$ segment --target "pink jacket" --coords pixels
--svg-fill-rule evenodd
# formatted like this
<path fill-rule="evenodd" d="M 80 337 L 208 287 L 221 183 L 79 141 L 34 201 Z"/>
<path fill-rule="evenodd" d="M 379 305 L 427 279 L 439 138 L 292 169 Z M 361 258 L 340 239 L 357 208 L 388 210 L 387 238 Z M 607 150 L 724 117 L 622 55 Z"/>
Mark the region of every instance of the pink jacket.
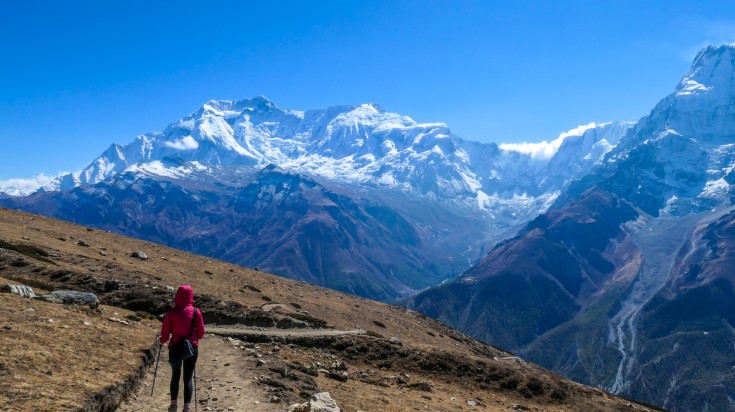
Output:
<path fill-rule="evenodd" d="M 194 296 L 192 287 L 188 285 L 181 285 L 175 295 L 175 307 L 167 311 L 163 319 L 160 339 L 160 343 L 164 344 L 168 341 L 168 346 L 170 347 L 180 340 L 189 337 L 194 346 L 198 346 L 198 340 L 202 338 L 204 334 L 204 322 L 200 312 L 197 308 L 197 317 L 195 323 L 195 330 L 192 330 L 192 320 L 195 309 L 193 305 Z"/>

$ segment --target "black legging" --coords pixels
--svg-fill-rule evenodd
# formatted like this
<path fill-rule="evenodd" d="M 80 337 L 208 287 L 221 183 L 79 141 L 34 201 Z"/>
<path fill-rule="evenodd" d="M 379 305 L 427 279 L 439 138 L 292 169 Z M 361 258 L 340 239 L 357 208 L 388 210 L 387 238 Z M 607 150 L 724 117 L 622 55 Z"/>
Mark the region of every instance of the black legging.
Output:
<path fill-rule="evenodd" d="M 184 389 L 184 403 L 191 403 L 193 391 L 192 379 L 194 372 L 198 355 L 198 347 L 194 347 L 194 356 L 188 359 L 183 361 Z M 172 367 L 172 376 L 170 386 L 171 399 L 177 399 L 179 391 L 179 382 L 181 378 L 182 367 L 174 368 L 174 363 L 171 363 Z M 180 359 L 176 364 L 181 365 Z"/>

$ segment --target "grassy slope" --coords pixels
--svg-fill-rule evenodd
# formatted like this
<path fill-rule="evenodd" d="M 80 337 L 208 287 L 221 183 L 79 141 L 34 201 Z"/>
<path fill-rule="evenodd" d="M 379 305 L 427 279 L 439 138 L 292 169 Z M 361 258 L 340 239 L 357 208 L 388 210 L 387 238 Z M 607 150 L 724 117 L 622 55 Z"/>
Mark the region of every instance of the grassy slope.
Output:
<path fill-rule="evenodd" d="M 349 363 L 351 377 L 347 384 L 318 376 L 315 389 L 329 391 L 346 411 L 361 409 L 377 396 L 390 402 L 390 411 L 408 411 L 418 407 L 430 410 L 456 410 L 466 406 L 466 400 L 477 399 L 484 410 L 502 410 L 515 403 L 546 410 L 626 410 L 627 402 L 591 388 L 569 382 L 532 364 L 517 360 L 507 353 L 469 338 L 412 311 L 285 279 L 157 245 L 19 212 L 0 210 L 0 239 L 10 244 L 39 248 L 48 253 L 42 260 L 31 252 L 26 255 L 1 247 L 0 276 L 36 286 L 45 285 L 51 289 L 67 287 L 97 290 L 101 300 L 126 306 L 145 313 L 139 313 L 140 321 L 129 326 L 105 319 L 113 311 L 124 317 L 132 313 L 110 307 L 89 322 L 93 327 L 108 328 L 95 334 L 61 328 L 58 332 L 74 334 L 73 339 L 54 339 L 55 335 L 43 333 L 36 337 L 41 345 L 58 344 L 54 357 L 74 352 L 85 356 L 68 363 L 75 368 L 58 370 L 53 377 L 37 373 L 36 368 L 22 368 L 13 363 L 11 381 L 34 379 L 37 385 L 51 384 L 53 378 L 68 382 L 79 374 L 94 376 L 95 384 L 102 387 L 124 382 L 143 365 L 142 353 L 158 330 L 158 322 L 144 316 L 160 314 L 170 302 L 172 295 L 165 287 L 186 283 L 193 285 L 207 321 L 238 322 L 242 321 L 284 319 L 275 303 L 298 309 L 299 319 L 319 319 L 336 329 L 363 328 L 371 335 L 341 338 L 322 342 L 294 340 L 281 361 L 290 366 L 298 356 L 304 361 L 330 354 Z M 21 409 L 65 410 L 74 409 L 66 400 L 67 390 L 51 386 L 43 399 L 29 396 Z M 51 312 L 43 316 L 56 317 L 72 327 L 84 313 L 57 305 L 42 305 Z M 9 323 L 12 331 L 37 327 L 32 318 L 17 314 Z M 119 337 L 128 335 L 127 331 L 134 334 L 124 356 L 118 351 Z M 31 347 L 35 338 L 29 335 L 3 344 Z M 5 300 L 20 302 L 18 308 L 34 301 L 1 295 L 3 308 L 12 307 Z M 130 258 L 130 252 L 143 249 L 151 258 L 146 261 Z M 432 391 L 427 393 L 410 385 L 422 382 Z M 395 379 L 402 373 L 410 376 L 409 384 Z M 388 342 L 389 337 L 397 337 L 403 345 L 393 345 Z M 21 362 L 24 358 L 13 351 L 12 362 Z M 80 401 L 93 390 L 72 396 Z M 98 336 L 115 336 L 104 344 Z M 84 240 L 90 247 L 78 246 L 77 240 Z M 110 284 L 120 285 L 110 291 L 105 291 Z M 59 402 L 47 409 L 44 402 Z M 298 398 L 299 392 L 288 392 Z M 13 264 L 20 260 L 27 264 Z"/>

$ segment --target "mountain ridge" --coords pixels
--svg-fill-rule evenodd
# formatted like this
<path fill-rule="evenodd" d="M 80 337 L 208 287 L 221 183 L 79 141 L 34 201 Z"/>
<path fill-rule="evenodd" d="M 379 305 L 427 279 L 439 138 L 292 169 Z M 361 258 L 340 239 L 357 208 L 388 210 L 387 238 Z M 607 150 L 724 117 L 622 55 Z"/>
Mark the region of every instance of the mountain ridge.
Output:
<path fill-rule="evenodd" d="M 417 123 L 408 117 L 386 111 L 377 104 L 334 106 L 326 109 L 301 111 L 281 109 L 263 96 L 237 101 L 211 101 L 163 130 L 142 135 L 127 145 L 113 144 L 78 174 L 64 174 L 42 187 L 41 191 L 67 190 L 80 185 L 94 184 L 133 167 L 152 162 L 160 162 L 159 168 L 173 168 L 184 162 L 201 164 L 206 167 L 234 165 L 262 168 L 273 162 L 281 167 L 345 183 L 403 190 L 419 196 L 499 215 L 506 206 L 518 208 L 520 218 L 512 221 L 529 219 L 547 206 L 560 188 L 590 169 L 606 151 L 610 150 L 631 125 L 623 122 L 607 123 L 588 130 L 567 133 L 563 141 L 572 141 L 578 132 L 587 146 L 559 156 L 556 165 L 575 164 L 571 171 L 557 165 L 547 174 L 549 159 L 540 160 L 522 151 L 501 149 L 496 144 L 466 141 L 454 135 L 444 123 Z M 21 192 L 5 188 L 11 195 Z"/>
<path fill-rule="evenodd" d="M 662 99 L 647 116 L 641 119 L 589 174 L 567 186 L 548 211 L 532 221 L 513 238 L 503 242 L 455 281 L 426 291 L 409 301 L 410 306 L 447 320 L 450 325 L 518 351 L 521 355 L 574 379 L 676 410 L 732 410 L 730 394 L 735 388 L 725 380 L 735 359 L 725 348 L 735 343 L 734 322 L 727 303 L 735 282 L 732 273 L 718 268 L 715 262 L 729 264 L 735 243 L 732 225 L 735 190 L 732 177 L 735 160 L 735 110 L 730 102 L 735 100 L 735 45 L 704 48 L 672 93 Z M 512 299 L 501 293 L 493 299 L 482 299 L 482 293 L 491 293 L 507 261 L 524 267 L 512 280 L 534 279 L 518 289 Z M 602 202 L 584 202 L 593 192 L 628 205 L 635 212 L 604 219 L 612 231 L 594 229 Z M 487 306 L 468 317 L 457 317 L 457 311 L 441 311 L 461 303 L 483 302 Z M 574 299 L 587 281 L 595 285 L 587 300 Z M 585 265 L 596 262 L 593 266 L 604 269 L 604 277 L 591 276 Z M 554 236 L 554 227 L 573 227 L 572 236 Z M 498 321 L 517 327 L 517 333 L 499 332 Z M 557 313 L 550 323 L 538 314 Z M 523 314 L 511 305 L 515 301 L 525 305 Z M 554 282 L 541 283 L 555 273 Z M 560 261 L 555 265 L 547 264 L 551 258 Z M 581 285 L 569 277 L 585 280 Z M 546 243 L 539 243 L 539 233 Z"/>

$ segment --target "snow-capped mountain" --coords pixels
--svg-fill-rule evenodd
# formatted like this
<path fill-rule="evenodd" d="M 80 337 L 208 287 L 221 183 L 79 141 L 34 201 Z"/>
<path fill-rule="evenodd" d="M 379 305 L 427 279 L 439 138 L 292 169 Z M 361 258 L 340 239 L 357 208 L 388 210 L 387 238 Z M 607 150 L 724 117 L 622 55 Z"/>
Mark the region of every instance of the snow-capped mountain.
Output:
<path fill-rule="evenodd" d="M 735 385 L 729 380 L 735 360 L 732 350 L 735 338 L 732 304 L 735 276 L 731 264 L 735 249 L 735 52 L 735 44 L 703 49 L 672 93 L 661 101 L 608 151 L 591 171 L 566 187 L 550 210 L 529 223 L 518 235 L 497 245 L 486 257 L 456 280 L 428 290 L 411 299 L 409 305 L 462 330 L 517 351 L 525 357 L 577 380 L 675 410 L 732 410 Z M 563 144 L 593 146 L 578 137 Z"/>
<path fill-rule="evenodd" d="M 113 144 L 81 172 L 62 175 L 30 196 L 5 200 L 6 205 L 170 245 L 276 273 L 383 300 L 394 300 L 458 275 L 482 255 L 484 248 L 502 239 L 512 228 L 546 210 L 567 183 L 590 169 L 630 129 L 630 124 L 612 123 L 577 128 L 546 144 L 553 146 L 540 157 L 526 150 L 535 144 L 507 148 L 463 140 L 442 123 L 420 123 L 372 104 L 303 111 L 283 110 L 262 96 L 238 101 L 212 101 L 160 132 L 144 134 L 126 145 Z M 225 201 L 227 196 L 243 197 L 248 199 L 234 203 Z M 387 224 L 403 235 L 393 235 Z"/>
<path fill-rule="evenodd" d="M 442 123 L 417 123 L 408 117 L 386 111 L 378 105 L 338 106 L 320 110 L 297 111 L 281 109 L 263 96 L 239 101 L 210 101 L 194 112 L 160 132 L 143 135 L 126 145 L 113 144 L 80 173 L 63 175 L 41 188 L 42 191 L 67 190 L 77 186 L 95 184 L 124 171 L 141 171 L 164 176 L 183 173 L 182 166 L 200 168 L 236 165 L 259 169 L 271 164 L 287 169 L 342 183 L 393 189 L 442 202 L 487 212 L 496 219 L 514 223 L 528 220 L 548 207 L 565 184 L 589 171 L 617 142 L 632 125 L 618 121 L 567 133 L 555 141 L 558 145 L 551 158 L 538 156 L 515 148 L 501 149 L 495 144 L 466 141 L 455 135 Z"/>
<path fill-rule="evenodd" d="M 654 215 L 665 214 L 681 215 L 697 211 L 707 210 L 723 203 L 733 202 L 735 177 L 735 45 L 725 45 L 720 47 L 708 46 L 697 55 L 690 70 L 677 85 L 674 92 L 659 102 L 649 115 L 640 120 L 609 154 L 603 166 L 568 193 L 579 194 L 593 183 L 605 180 L 609 189 L 634 201 L 646 212 Z"/>

